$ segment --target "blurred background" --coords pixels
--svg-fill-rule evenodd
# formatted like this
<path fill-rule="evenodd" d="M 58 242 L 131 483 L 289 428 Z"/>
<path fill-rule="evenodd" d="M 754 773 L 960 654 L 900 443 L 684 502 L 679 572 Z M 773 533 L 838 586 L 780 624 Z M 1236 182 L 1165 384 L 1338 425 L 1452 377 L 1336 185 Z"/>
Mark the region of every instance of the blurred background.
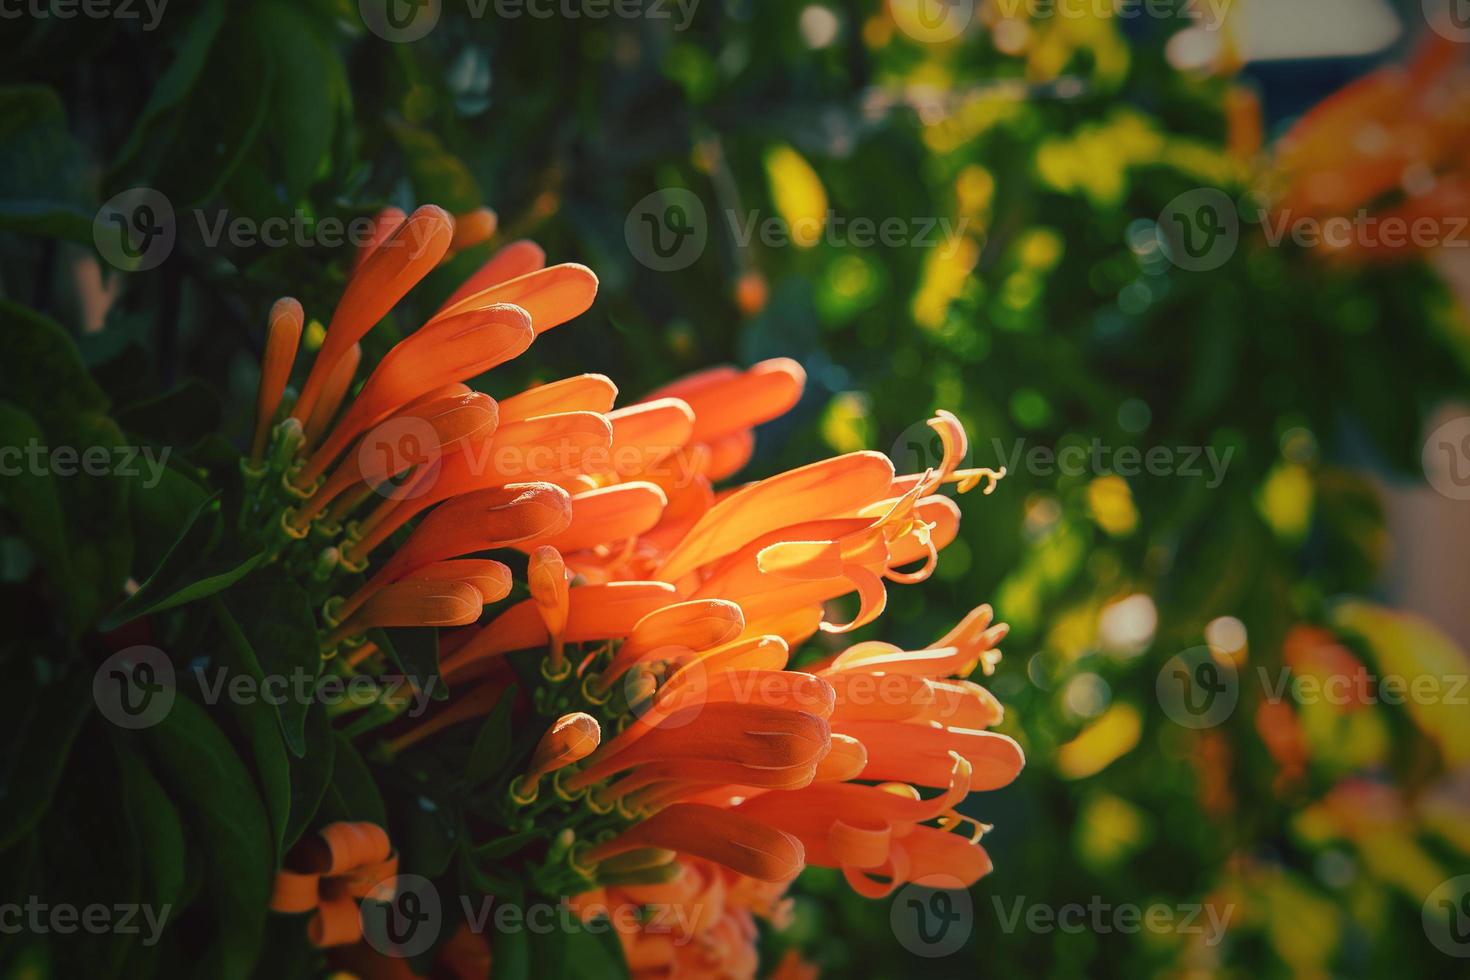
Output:
<path fill-rule="evenodd" d="M 1470 625 L 1465 550 L 1470 541 L 1470 183 L 1470 9 L 1460 0 L 615 0 L 176 0 L 99 6 L 101 17 L 38 1 L 6 9 L 0 93 L 0 276 L 5 296 L 67 324 L 111 399 L 141 432 L 182 445 L 217 418 L 240 439 L 247 434 L 268 304 L 288 293 L 325 321 L 352 252 L 323 231 L 393 205 L 495 210 L 498 242 L 533 236 L 554 260 L 588 263 L 603 281 L 597 306 L 479 387 L 494 394 L 589 369 L 617 378 L 625 401 L 703 365 L 793 356 L 811 379 L 799 409 L 761 430 L 749 478 L 857 447 L 879 448 L 910 469 L 939 458 L 923 420 L 938 407 L 956 412 L 971 433 L 970 465 L 1008 468 L 994 495 L 965 497 L 962 531 L 928 586 L 893 590 L 877 636 L 905 645 L 927 644 L 983 600 L 1014 628 L 991 685 L 1030 764 L 1012 788 L 970 798 L 997 869 L 928 932 L 899 904 L 857 899 L 833 872 L 805 875 L 792 928 L 764 939 L 770 964 L 792 949 L 831 976 L 1140 977 L 1370 977 L 1456 974 L 1470 939 Z M 408 328 L 485 258 L 486 244 L 442 267 L 397 315 Z M 147 200 L 148 249 L 122 249 L 108 228 L 136 217 Z M 193 376 L 226 393 L 218 402 L 191 389 L 159 418 L 158 394 Z M 4 578 L 24 579 L 28 559 L 6 529 Z M 401 333 L 376 330 L 371 358 Z"/>

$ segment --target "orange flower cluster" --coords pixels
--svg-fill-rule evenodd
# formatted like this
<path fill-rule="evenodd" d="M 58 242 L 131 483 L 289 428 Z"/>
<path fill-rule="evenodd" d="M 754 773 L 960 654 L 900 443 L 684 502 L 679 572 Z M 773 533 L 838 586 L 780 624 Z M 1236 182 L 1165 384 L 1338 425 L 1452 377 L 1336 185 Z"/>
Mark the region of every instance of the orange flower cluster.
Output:
<path fill-rule="evenodd" d="M 277 873 L 270 905 L 274 911 L 289 913 L 312 913 L 308 926 L 308 937 L 318 948 L 356 943 L 363 934 L 356 900 L 370 896 L 378 886 L 396 876 L 397 856 L 392 852 L 386 831 L 373 823 L 332 823 L 296 846 L 286 860 L 284 869 Z"/>
<path fill-rule="evenodd" d="M 1465 219 L 1470 216 L 1470 170 L 1466 164 L 1470 141 L 1470 60 L 1464 45 L 1431 33 L 1407 64 L 1384 67 L 1343 88 L 1304 115 L 1280 141 L 1272 176 L 1279 186 L 1271 219 L 1283 227 L 1308 219 L 1321 226 L 1321 247 L 1349 259 L 1389 261 L 1407 258 L 1457 237 L 1463 245 Z M 1333 232 L 1333 220 L 1340 229 L 1358 225 L 1347 233 Z"/>
<path fill-rule="evenodd" d="M 1002 720 L 1000 704 L 968 674 L 993 669 L 1005 630 L 983 605 L 931 647 L 912 651 L 877 642 L 859 643 L 823 663 L 788 669 L 793 649 L 819 632 L 843 633 L 873 622 L 885 609 L 888 585 L 924 581 L 958 531 L 959 509 L 941 486 L 992 488 L 1003 472 L 961 468 L 968 442 L 958 419 L 942 410 L 930 422 L 944 449 L 933 469 L 902 475 L 880 453 L 853 452 L 725 491 L 713 488 L 750 460 L 756 428 L 798 402 L 805 374 L 789 359 L 699 373 L 615 410 L 616 386 L 599 374 L 562 379 L 498 401 L 464 386 L 591 305 L 598 282 L 582 265 L 545 266 L 540 248 L 522 241 L 502 248 L 427 323 L 390 350 L 349 401 L 360 339 L 450 250 L 455 222 L 437 207 L 384 213 L 352 276 L 299 397 L 282 408 L 304 312 L 287 299 L 273 309 L 251 467 L 259 508 L 281 507 L 275 526 L 281 551 L 308 555 L 313 577 L 330 585 L 369 567 L 370 557 L 411 520 L 417 523 L 350 594 L 326 602 L 325 656 L 379 626 L 449 626 L 440 671 L 454 693 L 448 707 L 387 743 L 390 756 L 486 709 L 502 695 L 505 654 L 542 649 L 543 706 L 560 706 L 527 767 L 508 787 L 513 806 L 574 806 L 565 858 L 575 879 L 604 905 L 676 902 L 700 909 L 680 936 L 639 927 L 623 937 L 635 969 L 712 976 L 752 976 L 756 917 L 780 919 L 784 887 L 808 864 L 839 868 L 857 891 L 874 897 L 939 873 L 953 886 L 970 885 L 991 868 L 979 838 L 986 828 L 957 809 L 969 792 L 1006 786 L 1024 765 L 1018 744 L 989 729 Z M 482 608 L 507 598 L 517 577 L 506 562 L 467 556 L 501 548 L 524 553 L 526 597 L 478 627 Z M 857 610 L 844 622 L 833 618 L 832 602 L 853 595 Z M 360 646 L 345 662 L 369 670 L 373 661 Z"/>

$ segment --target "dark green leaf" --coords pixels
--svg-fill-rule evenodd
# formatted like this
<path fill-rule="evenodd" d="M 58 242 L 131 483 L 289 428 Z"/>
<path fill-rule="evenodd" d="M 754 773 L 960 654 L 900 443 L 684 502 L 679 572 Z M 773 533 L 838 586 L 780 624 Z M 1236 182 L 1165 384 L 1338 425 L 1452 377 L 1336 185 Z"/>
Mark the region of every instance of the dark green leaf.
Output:
<path fill-rule="evenodd" d="M 418 874 L 431 878 L 437 877 L 447 868 L 456 851 L 458 844 L 453 813 L 438 806 L 422 797 L 416 805 L 409 808 L 404 820 L 405 828 L 401 851 L 400 872 Z"/>
<path fill-rule="evenodd" d="M 76 636 L 92 623 L 104 605 L 115 602 L 130 569 L 132 548 L 127 511 L 127 481 L 121 477 L 123 468 L 137 464 L 137 455 L 130 453 L 116 424 L 105 416 L 108 400 L 86 371 L 71 338 L 53 321 L 14 303 L 0 300 L 0 390 L 35 421 L 45 435 L 42 458 L 58 478 L 55 482 L 66 523 L 69 554 L 67 587 L 62 593 L 67 606 L 69 631 Z M 90 460 L 98 451 L 105 452 L 108 464 L 99 474 Z M 70 459 L 57 458 L 62 449 L 74 454 Z"/>
<path fill-rule="evenodd" d="M 16 516 L 19 531 L 30 544 L 55 585 L 65 588 L 69 583 L 69 562 L 65 521 L 55 480 L 50 470 L 12 463 L 7 466 L 0 487 L 6 507 Z M 0 447 L 15 447 L 23 450 L 30 443 L 45 445 L 45 438 L 36 422 L 26 412 L 7 402 L 0 402 Z"/>
<path fill-rule="evenodd" d="M 158 189 L 171 198 L 176 210 L 196 206 L 216 196 L 257 138 L 269 113 L 275 54 L 263 29 L 261 15 L 250 10 L 232 16 L 221 29 L 228 42 L 213 48 L 179 113 L 178 130 L 161 163 L 157 179 Z"/>
<path fill-rule="evenodd" d="M 7 398 L 29 412 L 46 431 L 51 432 L 58 422 L 81 414 L 106 412 L 109 402 L 99 386 L 91 379 L 71 338 L 58 324 L 41 314 L 8 300 L 0 300 L 0 386 Z"/>
<path fill-rule="evenodd" d="M 204 0 L 181 34 L 173 61 L 151 89 L 148 102 L 139 117 L 127 142 L 118 153 L 114 166 L 114 172 L 126 167 L 145 150 L 163 141 L 169 131 L 164 121 L 168 113 L 186 99 L 205 66 L 213 44 L 224 21 L 225 0 Z M 109 183 L 116 179 L 110 175 Z"/>
<path fill-rule="evenodd" d="M 232 710 L 251 747 L 252 760 L 275 835 L 276 859 L 280 860 L 290 812 L 290 768 L 283 741 L 281 718 L 276 708 L 264 698 L 283 689 L 288 705 L 296 689 L 289 686 L 280 690 L 271 684 L 242 628 L 217 595 L 211 600 L 215 616 L 220 625 L 224 641 L 220 656 L 221 677 L 214 679 L 222 691 L 228 691 L 232 678 L 246 675 L 254 680 L 256 696 L 246 699 L 230 698 Z"/>
<path fill-rule="evenodd" d="M 282 846 L 287 850 L 294 845 L 312 824 L 332 781 L 337 740 L 323 705 L 312 705 L 307 716 L 305 734 L 305 752 L 300 758 L 291 760 L 291 793 L 292 803 L 289 821 Z"/>
<path fill-rule="evenodd" d="M 307 712 L 314 699 L 314 683 L 320 673 L 322 661 L 317 640 L 316 621 L 309 598 L 303 588 L 272 566 L 249 576 L 223 597 L 238 631 L 236 635 L 251 650 L 258 670 L 267 677 L 284 679 L 287 695 L 278 707 L 280 724 L 292 753 L 299 758 L 305 751 L 304 728 Z"/>
<path fill-rule="evenodd" d="M 281 174 L 286 204 L 293 204 L 308 188 L 332 142 L 336 109 L 345 88 L 345 69 L 335 48 L 322 37 L 313 21 L 294 4 L 271 2 L 262 5 L 263 29 L 277 55 L 277 69 L 271 96 L 274 124 L 265 138 L 274 164 L 270 172 Z"/>
<path fill-rule="evenodd" d="M 0 228 L 91 244 L 95 204 L 87 193 L 80 151 L 68 131 L 62 102 L 55 92 L 43 86 L 0 86 Z"/>
<path fill-rule="evenodd" d="M 388 655 L 405 677 L 411 680 L 418 690 L 429 692 L 433 700 L 446 700 L 448 696 L 447 688 L 438 672 L 438 629 L 423 627 L 408 628 L 394 628 L 370 631 L 369 635 Z"/>
<path fill-rule="evenodd" d="M 35 702 L 28 705 L 30 716 L 18 739 L 6 746 L 7 758 L 0 790 L 0 852 L 31 831 L 44 815 L 59 784 L 74 742 L 94 704 L 90 688 L 90 677 L 78 674 L 63 682 L 46 687 Z"/>
<path fill-rule="evenodd" d="M 209 493 L 197 478 L 186 474 L 173 466 L 166 466 L 157 472 L 156 483 L 150 476 L 140 475 L 131 480 L 128 497 L 132 523 L 136 565 L 142 568 L 156 568 L 162 561 L 172 543 L 177 540 L 189 523 L 194 512 L 208 499 Z"/>
<path fill-rule="evenodd" d="M 165 719 L 144 734 L 159 765 L 160 777 L 200 837 L 206 864 L 206 885 L 214 906 L 213 921 L 219 926 L 207 955 L 197 968 L 199 975 L 232 978 L 249 976 L 262 941 L 274 867 L 269 823 L 250 774 L 228 742 L 201 707 L 180 696 Z"/>
<path fill-rule="evenodd" d="M 386 810 L 373 775 L 351 741 L 339 734 L 335 740 L 335 758 L 331 782 L 319 812 L 317 822 L 322 823 L 346 820 L 353 821 L 368 821 L 387 827 Z"/>
<path fill-rule="evenodd" d="M 175 607 L 219 592 L 244 577 L 265 557 L 263 553 L 245 557 L 210 553 L 218 546 L 222 524 L 219 501 L 217 495 L 205 501 L 195 512 L 188 525 L 158 567 L 139 589 L 104 619 L 102 628 L 110 631 L 141 616 Z"/>
<path fill-rule="evenodd" d="M 492 838 L 488 841 L 475 847 L 472 853 L 477 860 L 487 860 L 499 858 L 514 853 L 534 841 L 549 837 L 549 831 L 542 829 L 530 829 Z"/>
<path fill-rule="evenodd" d="M 466 784 L 472 788 L 479 785 L 496 773 L 503 764 L 510 749 L 512 712 L 518 687 L 511 685 L 482 724 L 474 742 L 465 772 Z"/>
<path fill-rule="evenodd" d="M 150 880 L 149 900 L 159 906 L 175 906 L 182 892 L 184 875 L 184 840 L 178 811 L 144 761 L 134 749 L 121 741 L 114 741 L 127 815 L 132 822 L 140 849 L 146 856 L 145 869 Z"/>
<path fill-rule="evenodd" d="M 140 436 L 160 446 L 167 447 L 176 452 L 188 449 L 218 428 L 221 418 L 220 398 L 210 387 L 195 379 L 190 379 L 171 390 L 134 404 L 119 408 L 115 415 L 118 424 L 129 434 Z"/>

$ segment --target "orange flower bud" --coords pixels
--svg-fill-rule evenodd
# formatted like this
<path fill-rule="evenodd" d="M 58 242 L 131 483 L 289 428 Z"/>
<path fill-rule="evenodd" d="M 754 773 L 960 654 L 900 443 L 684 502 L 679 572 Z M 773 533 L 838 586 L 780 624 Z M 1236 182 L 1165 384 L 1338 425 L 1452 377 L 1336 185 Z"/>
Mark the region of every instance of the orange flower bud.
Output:
<path fill-rule="evenodd" d="M 523 785 L 533 786 L 541 777 L 585 758 L 597 748 L 601 739 L 600 725 L 591 715 L 581 712 L 574 712 L 563 716 L 557 720 L 536 746 L 523 780 Z"/>
<path fill-rule="evenodd" d="M 449 246 L 454 222 L 443 209 L 428 204 L 418 209 L 373 251 L 353 273 L 329 325 L 326 336 L 292 416 L 304 422 L 310 415 L 332 368 L 340 358 L 389 312 L 406 293 L 436 266 Z"/>

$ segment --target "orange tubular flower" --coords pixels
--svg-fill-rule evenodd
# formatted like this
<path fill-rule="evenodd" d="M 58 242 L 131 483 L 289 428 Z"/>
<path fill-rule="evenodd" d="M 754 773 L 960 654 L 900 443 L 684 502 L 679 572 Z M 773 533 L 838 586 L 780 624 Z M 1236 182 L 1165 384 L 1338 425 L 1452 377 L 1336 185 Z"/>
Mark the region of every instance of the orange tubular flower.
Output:
<path fill-rule="evenodd" d="M 313 445 L 327 429 L 337 414 L 357 373 L 362 353 L 360 344 L 353 344 L 332 368 L 324 385 L 322 395 L 318 400 L 304 426 L 306 446 Z"/>
<path fill-rule="evenodd" d="M 319 514 L 326 505 L 353 486 L 362 483 L 375 490 L 382 488 L 387 482 L 415 465 L 434 462 L 441 454 L 463 449 L 466 442 L 481 434 L 494 431 L 498 420 L 495 402 L 481 393 L 472 392 L 466 395 L 454 395 L 411 406 L 395 417 L 394 421 L 405 427 L 416 436 L 420 432 L 433 438 L 428 445 L 420 445 L 411 453 L 400 446 L 363 444 L 358 451 L 348 455 L 328 480 L 313 493 L 297 514 L 296 523 L 303 527 Z"/>
<path fill-rule="evenodd" d="M 300 479 L 303 486 L 311 483 L 334 461 L 353 439 L 397 409 L 430 390 L 479 375 L 526 350 L 534 336 L 528 314 L 516 306 L 497 306 L 430 324 L 395 346 L 380 362 L 328 439 L 312 456 Z"/>
<path fill-rule="evenodd" d="M 748 433 L 754 426 L 781 416 L 794 407 L 801 396 L 805 383 L 805 371 L 794 361 L 786 357 L 761 362 L 744 373 L 731 368 L 718 368 L 697 374 L 652 393 L 648 399 L 675 398 L 683 400 L 694 413 L 694 426 L 690 441 L 710 445 L 736 433 Z"/>
<path fill-rule="evenodd" d="M 1325 223 L 1321 246 L 1345 258 L 1389 261 L 1413 257 L 1450 236 L 1444 220 L 1463 217 L 1470 197 L 1466 150 L 1470 148 L 1470 60 L 1463 45 L 1431 32 L 1406 64 L 1384 67 L 1341 89 L 1308 112 L 1281 139 L 1270 178 L 1275 195 L 1273 220 L 1285 227 L 1304 218 L 1352 221 L 1357 211 L 1372 210 L 1376 228 L 1329 235 Z"/>
<path fill-rule="evenodd" d="M 461 582 L 471 585 L 480 595 L 482 603 L 486 605 L 503 600 L 511 591 L 513 580 L 510 568 L 501 562 L 488 559 L 459 559 L 439 562 L 419 568 L 405 576 L 404 581 L 442 581 Z"/>
<path fill-rule="evenodd" d="M 676 804 L 639 823 L 619 837 L 595 846 L 586 858 L 597 862 L 641 847 L 660 847 L 704 858 L 759 881 L 782 882 L 791 880 L 803 868 L 804 856 L 800 840 L 730 810 L 699 804 Z"/>
<path fill-rule="evenodd" d="M 462 626 L 477 621 L 483 606 L 480 590 L 467 582 L 419 579 L 400 582 L 378 591 L 365 601 L 328 636 L 325 645 L 329 647 L 372 628 L 412 626 Z"/>
<path fill-rule="evenodd" d="M 454 231 L 449 250 L 451 254 L 476 246 L 488 241 L 494 234 L 498 226 L 498 216 L 492 209 L 483 207 L 455 216 Z"/>
<path fill-rule="evenodd" d="M 596 719 L 584 712 L 575 712 L 559 718 L 538 743 L 526 772 L 513 782 L 511 791 L 519 802 L 526 803 L 533 802 L 537 795 L 537 783 L 543 776 L 561 769 L 590 755 L 598 746 L 601 740 L 601 728 Z"/>
<path fill-rule="evenodd" d="M 529 539 L 554 534 L 566 527 L 570 520 L 570 499 L 564 490 L 549 484 L 513 484 L 503 487 L 461 495 L 435 509 L 419 524 L 406 542 L 382 567 L 359 594 L 360 601 L 407 573 L 420 567 L 471 552 L 508 547 Z"/>
<path fill-rule="evenodd" d="M 462 284 L 447 300 L 440 312 L 461 301 L 490 287 L 540 270 L 545 267 L 545 252 L 533 242 L 523 240 L 511 243 L 498 251 L 473 275 Z"/>
<path fill-rule="evenodd" d="M 270 312 L 268 334 L 257 398 L 256 425 L 252 442 L 251 461 L 254 466 L 260 463 L 273 419 L 279 406 L 293 365 L 304 323 L 304 313 L 299 302 L 288 297 L 277 301 Z"/>
<path fill-rule="evenodd" d="M 564 660 L 562 635 L 566 627 L 569 608 L 568 578 L 565 564 L 558 550 L 551 546 L 541 546 L 532 552 L 528 564 L 527 579 L 531 593 L 551 638 L 550 663 L 552 670 L 558 674 L 562 673 Z"/>
<path fill-rule="evenodd" d="M 828 659 L 789 669 L 794 647 L 820 630 L 836 634 L 876 620 L 890 588 L 924 581 L 958 531 L 959 508 L 943 488 L 991 490 L 1004 471 L 960 468 L 968 443 L 957 417 L 942 411 L 929 420 L 945 451 L 935 468 L 900 475 L 882 454 L 857 451 L 716 493 L 751 456 L 756 428 L 799 402 L 805 373 L 789 359 L 698 373 L 615 410 L 616 386 L 598 373 L 557 380 L 495 402 L 462 383 L 523 351 L 538 335 L 588 309 L 597 279 L 582 265 L 547 266 L 538 246 L 517 241 L 496 252 L 427 322 L 392 349 L 340 412 L 333 392 L 349 388 L 356 364 L 335 373 L 361 339 L 451 247 L 476 238 L 437 208 L 383 212 L 352 276 L 290 419 L 275 427 L 247 486 L 246 509 L 274 534 L 262 546 L 311 575 L 328 621 L 327 649 L 377 626 L 444 626 L 438 669 L 452 696 L 434 715 L 396 729 L 379 745 L 383 758 L 421 749 L 451 727 L 478 721 L 529 677 L 532 689 L 509 707 L 545 735 L 533 752 L 516 739 L 522 776 L 496 784 L 511 837 L 553 815 L 566 824 L 535 850 L 537 888 L 574 894 L 583 911 L 680 902 L 701 909 L 673 935 L 638 917 L 620 933 L 631 968 L 696 976 L 753 976 L 756 919 L 781 919 L 785 886 L 807 863 L 839 868 L 856 891 L 876 896 L 940 871 L 969 884 L 991 868 L 978 840 L 985 828 L 957 809 L 969 792 L 1003 787 L 1024 765 L 1020 746 L 989 728 L 1003 721 L 1001 705 L 968 674 L 993 670 L 1006 629 L 982 606 L 931 647 L 913 652 L 880 642 L 859 643 Z M 510 595 L 515 564 L 471 555 L 498 548 L 525 554 L 527 595 L 480 626 L 481 609 Z M 281 907 L 326 909 L 327 895 L 283 876 Z M 375 453 L 374 431 L 404 422 L 420 445 Z M 324 881 L 347 866 L 334 858 L 282 872 Z M 324 940 L 350 943 L 356 932 L 336 922 L 342 905 L 322 914 Z M 859 611 L 848 624 L 831 620 L 831 601 L 856 594 Z M 384 661 L 370 644 L 338 662 L 347 671 Z M 256 427 L 276 411 L 263 384 Z M 270 390 L 283 373 L 272 361 Z"/>
<path fill-rule="evenodd" d="M 318 948 L 355 943 L 361 936 L 361 926 L 356 899 L 366 897 L 381 883 L 395 876 L 398 862 L 384 829 L 372 823 L 333 823 L 299 843 L 286 858 L 285 867 L 277 873 L 270 904 L 271 910 L 288 913 L 314 912 L 308 924 L 308 937 Z"/>
<path fill-rule="evenodd" d="M 453 233 L 453 219 L 439 207 L 425 206 L 417 210 L 367 256 L 352 277 L 328 327 L 326 337 L 293 412 L 293 417 L 303 422 L 308 418 L 332 368 L 340 357 L 386 315 L 399 300 L 443 258 Z"/>

